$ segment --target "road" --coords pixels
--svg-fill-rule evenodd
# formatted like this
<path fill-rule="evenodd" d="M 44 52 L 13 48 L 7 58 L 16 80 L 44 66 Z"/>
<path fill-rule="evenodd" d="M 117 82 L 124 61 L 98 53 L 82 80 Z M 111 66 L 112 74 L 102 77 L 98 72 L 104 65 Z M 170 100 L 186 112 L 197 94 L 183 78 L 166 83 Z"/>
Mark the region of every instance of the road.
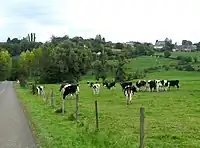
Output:
<path fill-rule="evenodd" d="M 13 83 L 8 81 L 2 81 L 4 82 L 0 82 L 0 148 L 37 148 L 36 142 L 31 130 L 29 126 L 28 120 L 27 120 L 20 103 L 16 96 L 13 86 Z"/>

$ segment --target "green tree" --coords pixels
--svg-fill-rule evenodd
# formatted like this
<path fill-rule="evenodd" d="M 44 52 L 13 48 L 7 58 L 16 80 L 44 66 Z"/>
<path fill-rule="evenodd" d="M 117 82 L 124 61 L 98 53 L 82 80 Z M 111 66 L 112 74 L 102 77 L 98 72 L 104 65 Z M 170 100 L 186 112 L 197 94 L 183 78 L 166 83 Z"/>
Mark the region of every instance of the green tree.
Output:
<path fill-rule="evenodd" d="M 8 78 L 9 78 L 10 75 L 9 75 L 11 71 L 10 72 L 11 68 L 11 58 L 9 53 L 8 52 L 8 51 L 3 50 L 1 51 L 0 52 L 0 80 L 4 80 Z"/>

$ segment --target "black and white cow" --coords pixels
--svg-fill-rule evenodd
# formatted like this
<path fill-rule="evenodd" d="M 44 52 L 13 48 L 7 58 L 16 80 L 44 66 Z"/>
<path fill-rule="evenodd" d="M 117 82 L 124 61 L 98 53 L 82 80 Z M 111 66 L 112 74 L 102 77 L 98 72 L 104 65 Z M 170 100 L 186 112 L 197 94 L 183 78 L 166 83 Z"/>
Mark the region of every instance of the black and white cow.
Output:
<path fill-rule="evenodd" d="M 174 87 L 175 85 L 178 89 L 179 87 L 179 80 L 168 80 L 169 86 L 169 90 L 172 85 Z"/>
<path fill-rule="evenodd" d="M 139 80 L 136 82 L 136 86 L 139 88 L 139 92 L 143 86 L 144 90 L 146 90 L 146 80 Z"/>
<path fill-rule="evenodd" d="M 64 98 L 70 94 L 71 96 L 75 94 L 78 94 L 79 90 L 79 84 L 61 84 L 60 89 L 61 94 L 62 92 L 63 98 L 61 99 L 66 99 Z"/>
<path fill-rule="evenodd" d="M 76 96 L 79 92 L 79 84 L 61 84 L 60 89 L 60 90 L 62 97 L 62 111 L 64 114 L 64 103 L 65 105 L 64 101 L 67 95 L 68 96 L 70 93 L 71 95 L 71 96 L 76 94 Z"/>
<path fill-rule="evenodd" d="M 125 88 L 125 86 L 129 85 L 132 86 L 132 82 L 121 82 L 120 84 L 122 88 L 122 92 Z"/>
<path fill-rule="evenodd" d="M 127 105 L 130 104 L 132 104 L 132 95 L 135 93 L 133 92 L 137 92 L 137 90 L 135 86 L 127 85 L 126 85 L 124 89 L 124 94 L 126 97 Z"/>
<path fill-rule="evenodd" d="M 104 80 L 103 82 L 103 86 L 106 87 L 108 86 L 109 82 L 108 80 Z"/>
<path fill-rule="evenodd" d="M 44 86 L 36 86 L 38 96 L 39 95 L 44 95 Z"/>
<path fill-rule="evenodd" d="M 156 81 L 154 80 L 148 80 L 149 93 L 151 91 L 157 90 L 156 89 Z"/>
<path fill-rule="evenodd" d="M 167 91 L 169 87 L 169 81 L 167 80 L 161 80 L 160 83 L 161 81 L 162 89 L 166 91 Z"/>
<path fill-rule="evenodd" d="M 116 82 L 114 81 L 112 82 L 104 84 L 106 85 L 106 88 L 110 89 L 117 86 L 115 86 L 116 84 Z"/>
<path fill-rule="evenodd" d="M 90 88 L 92 88 L 94 96 L 95 94 L 99 94 L 100 90 L 100 84 L 96 82 L 96 83 L 91 82 L 89 85 Z"/>
<path fill-rule="evenodd" d="M 163 84 L 162 86 L 161 80 L 157 79 L 156 81 L 155 79 L 156 87 L 156 91 L 158 92 L 163 89 Z"/>
<path fill-rule="evenodd" d="M 88 86 L 91 87 L 93 87 L 91 86 L 95 83 L 93 82 L 91 82 L 87 81 Z"/>

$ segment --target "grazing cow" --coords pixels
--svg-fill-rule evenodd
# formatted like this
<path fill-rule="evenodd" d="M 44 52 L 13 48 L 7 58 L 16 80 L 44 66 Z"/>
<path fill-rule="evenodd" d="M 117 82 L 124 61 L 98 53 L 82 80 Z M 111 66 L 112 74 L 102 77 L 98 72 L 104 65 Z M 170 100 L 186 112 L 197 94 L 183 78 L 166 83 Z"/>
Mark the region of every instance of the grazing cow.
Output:
<path fill-rule="evenodd" d="M 61 84 L 60 89 L 61 94 L 62 92 L 62 111 L 64 114 L 64 106 L 65 102 L 64 104 L 65 97 L 69 95 L 70 93 L 72 97 L 73 94 L 76 94 L 77 95 L 79 91 L 79 84 Z"/>
<path fill-rule="evenodd" d="M 44 95 L 44 86 L 36 86 L 38 96 L 39 95 Z"/>
<path fill-rule="evenodd" d="M 139 89 L 140 92 L 142 86 L 143 88 L 144 86 L 144 90 L 146 90 L 146 80 L 138 80 L 136 83 L 136 85 Z"/>
<path fill-rule="evenodd" d="M 149 92 L 155 90 L 156 88 L 156 84 L 155 80 L 148 80 L 149 90 Z"/>
<path fill-rule="evenodd" d="M 167 91 L 167 90 L 169 87 L 169 81 L 167 80 L 163 80 L 159 81 L 161 82 L 163 90 Z"/>
<path fill-rule="evenodd" d="M 159 91 L 160 90 L 161 90 L 163 86 L 161 82 L 161 80 L 155 80 L 156 85 L 156 89 L 158 93 Z"/>
<path fill-rule="evenodd" d="M 97 81 L 94 85 L 93 83 L 91 87 L 93 90 L 93 94 L 96 95 L 94 94 L 99 94 L 100 88 L 100 84 L 97 83 Z"/>
<path fill-rule="evenodd" d="M 132 86 L 132 82 L 121 82 L 120 84 L 122 88 L 122 92 L 125 88 L 125 86 L 129 85 Z"/>
<path fill-rule="evenodd" d="M 111 87 L 116 87 L 115 84 L 116 86 L 116 82 L 114 81 L 110 83 L 106 83 L 106 87 L 109 89 L 113 88 Z"/>
<path fill-rule="evenodd" d="M 103 86 L 106 87 L 108 86 L 109 82 L 108 80 L 104 80 L 103 82 Z"/>
<path fill-rule="evenodd" d="M 137 90 L 135 86 L 127 85 L 126 85 L 124 89 L 124 94 L 126 97 L 127 105 L 130 104 L 132 104 L 132 95 L 135 93 L 133 92 L 137 92 Z"/>
<path fill-rule="evenodd" d="M 71 96 L 75 94 L 78 94 L 79 90 L 79 84 L 61 84 L 60 89 L 60 93 L 62 91 L 63 98 L 64 100 L 66 96 L 70 94 L 71 94 Z"/>
<path fill-rule="evenodd" d="M 93 82 L 89 82 L 89 80 L 87 83 L 89 87 L 92 87 L 94 83 Z"/>
<path fill-rule="evenodd" d="M 169 90 L 171 85 L 172 86 L 174 87 L 175 85 L 178 89 L 179 87 L 179 80 L 168 80 L 169 86 Z"/>

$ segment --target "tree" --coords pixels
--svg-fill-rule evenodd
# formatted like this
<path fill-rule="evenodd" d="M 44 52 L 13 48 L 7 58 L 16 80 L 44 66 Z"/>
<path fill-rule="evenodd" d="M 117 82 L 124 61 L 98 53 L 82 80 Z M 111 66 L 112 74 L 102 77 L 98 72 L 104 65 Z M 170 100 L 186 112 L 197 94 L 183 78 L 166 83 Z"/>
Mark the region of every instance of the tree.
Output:
<path fill-rule="evenodd" d="M 165 51 L 164 53 L 164 57 L 167 58 L 169 58 L 171 56 L 171 52 L 169 51 Z"/>
<path fill-rule="evenodd" d="M 126 61 L 124 57 L 122 56 L 118 56 L 118 63 L 116 69 L 116 73 L 115 80 L 118 81 L 124 81 L 126 79 L 126 75 L 127 75 L 125 71 L 125 67 Z"/>
<path fill-rule="evenodd" d="M 182 45 L 192 45 L 192 42 L 188 40 L 182 40 Z"/>
<path fill-rule="evenodd" d="M 119 42 L 115 44 L 115 48 L 118 49 L 123 49 L 124 47 L 123 43 L 119 43 Z"/>
<path fill-rule="evenodd" d="M 0 80 L 4 80 L 8 78 L 9 78 L 10 75 L 9 75 L 11 71 L 11 58 L 8 52 L 8 51 L 3 50 L 1 51 L 0 52 Z"/>

